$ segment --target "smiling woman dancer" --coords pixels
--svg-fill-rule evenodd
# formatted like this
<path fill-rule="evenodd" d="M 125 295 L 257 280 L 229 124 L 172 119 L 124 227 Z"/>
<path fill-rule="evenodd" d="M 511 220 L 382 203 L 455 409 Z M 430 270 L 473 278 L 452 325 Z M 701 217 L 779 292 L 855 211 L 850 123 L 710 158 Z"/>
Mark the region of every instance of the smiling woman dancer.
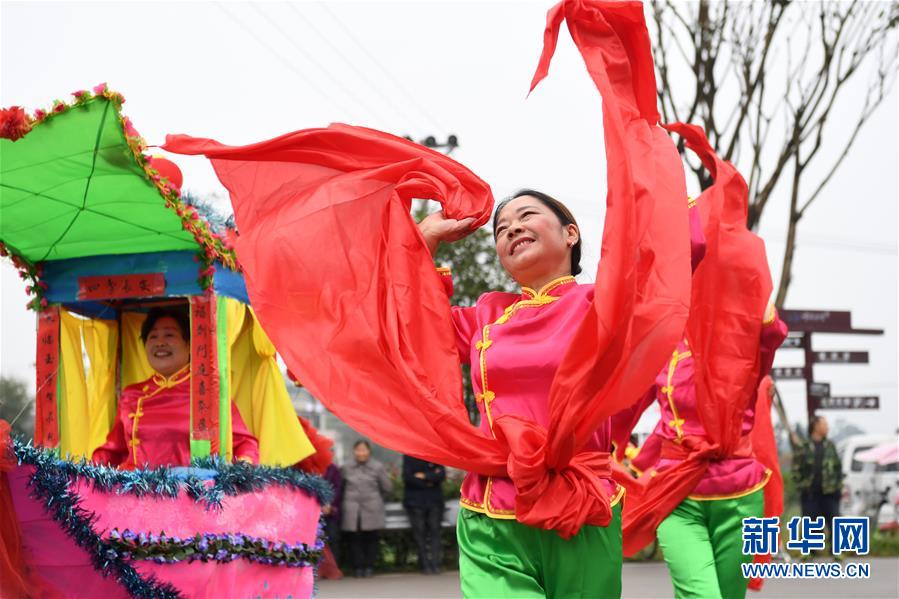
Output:
<path fill-rule="evenodd" d="M 564 204 L 539 191 L 522 190 L 497 206 L 493 226 L 497 254 L 504 269 L 521 287 L 521 294 L 494 292 L 483 295 L 474 307 L 451 309 L 460 361 L 472 365 L 472 383 L 476 394 L 482 433 L 493 438 L 495 419 L 510 414 L 548 428 L 549 424 L 549 398 L 552 381 L 581 321 L 592 307 L 595 285 L 576 283 L 573 275 L 580 274 L 581 237 L 576 221 Z M 596 475 L 609 498 L 614 517 L 608 526 L 586 526 L 567 541 L 551 530 L 529 527 L 515 520 L 515 486 L 510 478 L 469 473 L 462 484 L 461 511 L 457 530 L 460 552 L 460 573 L 463 595 L 473 597 L 516 596 L 583 597 L 616 596 L 620 595 L 622 558 L 619 502 L 622 493 L 609 475 Z M 432 254 L 440 241 L 453 241 L 466 233 L 471 223 L 446 218 L 441 211 L 428 216 L 418 225 Z M 584 450 L 600 452 L 610 451 L 610 428 L 607 420 L 593 433 Z M 441 269 L 451 295 L 451 278 L 448 269 Z M 584 556 L 594 559 L 597 567 L 584 568 Z"/>

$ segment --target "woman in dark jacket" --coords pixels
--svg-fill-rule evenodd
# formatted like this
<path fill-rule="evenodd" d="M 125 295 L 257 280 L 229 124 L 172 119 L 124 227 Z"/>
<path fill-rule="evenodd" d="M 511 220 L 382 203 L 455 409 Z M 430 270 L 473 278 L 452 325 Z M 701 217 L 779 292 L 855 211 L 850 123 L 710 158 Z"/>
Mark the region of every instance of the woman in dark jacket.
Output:
<path fill-rule="evenodd" d="M 347 534 L 355 576 L 360 577 L 372 577 L 378 554 L 379 531 L 385 526 L 385 511 L 383 497 L 391 487 L 391 482 L 383 465 L 376 460 L 371 459 L 371 449 L 368 441 L 360 440 L 354 446 L 355 463 L 346 465 L 343 470 L 344 487 L 342 511 L 342 531 Z"/>

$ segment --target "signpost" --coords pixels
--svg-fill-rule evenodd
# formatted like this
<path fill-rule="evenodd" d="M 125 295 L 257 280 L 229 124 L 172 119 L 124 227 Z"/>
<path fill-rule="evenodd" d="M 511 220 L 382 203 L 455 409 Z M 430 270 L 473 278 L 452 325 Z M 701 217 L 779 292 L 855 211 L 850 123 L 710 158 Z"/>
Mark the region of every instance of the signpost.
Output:
<path fill-rule="evenodd" d="M 801 379 L 805 379 L 805 367 L 776 367 L 771 370 L 772 377 L 779 380 L 792 379 L 796 380 Z"/>
<path fill-rule="evenodd" d="M 867 364 L 869 355 L 867 351 L 832 351 L 828 352 L 815 352 L 813 358 L 815 363 L 845 364 L 846 363 L 858 363 Z"/>
<path fill-rule="evenodd" d="M 800 333 L 796 334 L 790 333 L 781 346 L 781 348 L 802 348 L 802 340 L 804 336 L 804 333 Z"/>
<path fill-rule="evenodd" d="M 850 396 L 830 397 L 830 383 L 820 383 L 813 380 L 813 364 L 868 364 L 870 354 L 866 351 L 813 351 L 812 346 L 812 333 L 867 335 L 882 335 L 884 330 L 872 329 L 854 329 L 851 324 L 851 315 L 849 311 L 789 310 L 779 310 L 779 316 L 788 326 L 790 334 L 780 348 L 787 349 L 800 349 L 804 351 L 805 365 L 800 367 L 787 367 L 773 368 L 771 372 L 773 378 L 780 380 L 797 380 L 802 379 L 806 380 L 807 408 L 809 422 L 818 409 L 879 409 L 879 398 L 875 396 Z"/>
<path fill-rule="evenodd" d="M 835 397 L 825 397 L 821 399 L 820 409 L 879 409 L 879 397 L 875 396 L 837 396 Z"/>
<path fill-rule="evenodd" d="M 824 383 L 812 382 L 809 387 L 809 391 L 811 396 L 819 399 L 828 398 L 830 395 L 830 383 Z"/>

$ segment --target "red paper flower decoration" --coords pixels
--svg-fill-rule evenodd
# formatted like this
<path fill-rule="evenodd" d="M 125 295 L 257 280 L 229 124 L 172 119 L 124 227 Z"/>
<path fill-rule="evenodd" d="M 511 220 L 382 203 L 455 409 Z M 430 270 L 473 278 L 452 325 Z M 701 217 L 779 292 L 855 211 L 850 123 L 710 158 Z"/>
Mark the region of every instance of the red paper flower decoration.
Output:
<path fill-rule="evenodd" d="M 0 138 L 6 138 L 15 141 L 22 137 L 29 132 L 31 128 L 31 124 L 23 108 L 17 106 L 13 106 L 9 108 L 0 110 Z"/>

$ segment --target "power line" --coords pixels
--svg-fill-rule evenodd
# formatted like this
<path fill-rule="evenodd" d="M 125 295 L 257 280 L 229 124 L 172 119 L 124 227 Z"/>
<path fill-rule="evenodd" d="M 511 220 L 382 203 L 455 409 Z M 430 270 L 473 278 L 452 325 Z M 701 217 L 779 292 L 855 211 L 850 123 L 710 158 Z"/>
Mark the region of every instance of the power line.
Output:
<path fill-rule="evenodd" d="M 324 100 L 335 106 L 342 111 L 348 114 L 352 114 L 356 111 L 351 110 L 347 110 L 347 107 L 327 94 L 309 80 L 304 73 L 300 70 L 292 63 L 285 59 L 283 55 L 274 50 L 270 45 L 258 36 L 227 10 L 220 3 L 216 2 L 215 6 L 224 13 L 233 21 L 245 32 L 290 70 L 294 72 L 307 87 L 315 92 Z"/>
<path fill-rule="evenodd" d="M 329 79 L 359 106 L 366 111 L 371 111 L 371 107 L 357 98 L 353 92 L 346 85 L 317 62 L 317 60 L 304 48 L 295 42 L 289 34 L 254 3 L 250 3 L 251 7 L 274 28 L 308 61 L 314 65 Z M 378 112 L 372 111 L 377 120 L 384 120 Z"/>
<path fill-rule="evenodd" d="M 313 21 L 309 19 L 298 10 L 294 4 L 287 4 L 297 16 L 303 22 L 348 66 L 352 69 L 355 74 L 360 78 L 378 95 L 383 99 L 386 104 L 392 108 L 401 119 L 405 119 L 409 116 L 400 110 L 396 105 L 395 99 L 386 95 L 381 86 L 374 82 L 343 53 L 339 46 L 335 44 L 315 26 Z"/>
<path fill-rule="evenodd" d="M 398 91 L 402 93 L 413 106 L 423 114 L 438 131 L 448 131 L 428 111 L 424 109 L 406 89 L 401 82 L 394 77 L 358 40 L 355 36 L 331 10 L 325 3 L 319 5 L 327 12 L 334 21 L 357 47 L 360 51 L 368 57 L 370 61 L 378 67 L 384 75 L 388 78 Z"/>
<path fill-rule="evenodd" d="M 879 254 L 897 256 L 899 250 L 895 244 L 870 242 L 848 239 L 833 239 L 821 236 L 808 235 L 801 235 L 795 244 L 795 248 L 813 248 L 837 250 L 843 249 L 865 253 Z M 783 245 L 785 241 L 781 239 L 771 239 L 772 236 L 785 237 L 785 232 L 766 232 L 763 237 L 767 243 Z"/>

